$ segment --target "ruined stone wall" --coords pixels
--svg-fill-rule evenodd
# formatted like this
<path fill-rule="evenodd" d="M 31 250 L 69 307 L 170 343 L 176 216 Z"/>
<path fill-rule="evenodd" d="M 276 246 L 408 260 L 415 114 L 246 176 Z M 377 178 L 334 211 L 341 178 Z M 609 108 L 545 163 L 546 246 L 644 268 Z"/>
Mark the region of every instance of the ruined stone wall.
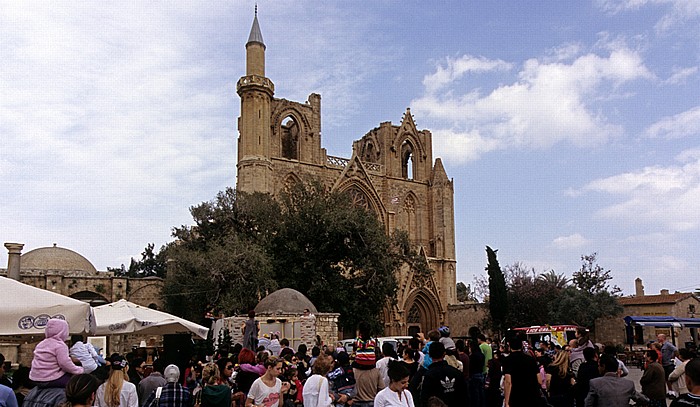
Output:
<path fill-rule="evenodd" d="M 318 313 L 311 316 L 305 317 L 299 314 L 279 314 L 272 316 L 261 314 L 256 316 L 256 320 L 260 322 L 261 329 L 260 336 L 268 333 L 272 331 L 280 331 L 280 339 L 286 337 L 290 342 L 290 346 L 296 350 L 299 344 L 304 343 L 310 350 L 316 343 L 316 336 L 319 335 L 323 343 L 330 344 L 334 344 L 339 340 L 338 331 L 338 313 Z M 234 344 L 243 342 L 243 335 L 240 328 L 248 318 L 245 316 L 235 316 L 224 318 L 222 327 L 229 329 Z M 278 328 L 284 324 L 284 331 Z M 296 324 L 296 328 L 292 327 Z"/>
<path fill-rule="evenodd" d="M 489 317 L 489 313 L 487 305 L 483 303 L 467 302 L 449 305 L 447 314 L 449 323 L 451 337 L 464 337 L 468 336 L 468 331 L 471 326 L 478 326 L 487 337 L 492 337 L 492 332 L 484 328 L 484 323 Z"/>

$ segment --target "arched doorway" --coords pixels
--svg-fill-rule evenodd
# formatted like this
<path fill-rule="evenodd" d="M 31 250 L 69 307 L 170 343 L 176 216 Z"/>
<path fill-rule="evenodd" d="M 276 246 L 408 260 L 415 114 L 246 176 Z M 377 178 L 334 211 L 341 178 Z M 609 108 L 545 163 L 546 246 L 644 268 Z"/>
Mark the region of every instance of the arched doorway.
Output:
<path fill-rule="evenodd" d="M 409 299 L 406 303 L 406 319 L 407 335 L 412 336 L 419 332 L 427 333 L 430 330 L 438 328 L 440 323 L 437 300 L 428 292 L 423 289 L 419 289 L 410 295 Z"/>
<path fill-rule="evenodd" d="M 89 291 L 81 291 L 70 295 L 70 297 L 88 303 L 93 307 L 108 304 L 109 302 L 105 297 L 99 294 Z"/>

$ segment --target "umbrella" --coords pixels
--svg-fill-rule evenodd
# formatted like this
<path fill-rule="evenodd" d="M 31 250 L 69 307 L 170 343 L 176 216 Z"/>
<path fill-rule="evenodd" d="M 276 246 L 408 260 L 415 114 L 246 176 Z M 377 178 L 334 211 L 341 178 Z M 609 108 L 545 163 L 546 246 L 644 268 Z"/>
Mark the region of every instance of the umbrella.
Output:
<path fill-rule="evenodd" d="M 209 329 L 179 317 L 160 311 L 138 305 L 122 299 L 116 302 L 92 308 L 95 322 L 93 334 L 98 335 L 131 334 L 131 333 L 163 335 L 167 334 L 186 333 L 191 332 L 206 340 Z"/>
<path fill-rule="evenodd" d="M 6 277 L 0 277 L 0 290 L 4 296 L 3 304 L 0 308 L 0 335 L 43 335 L 47 321 L 51 318 L 58 318 L 66 320 L 70 327 L 70 333 L 75 334 L 90 332 L 91 311 L 88 303 L 46 290 L 34 287 Z"/>

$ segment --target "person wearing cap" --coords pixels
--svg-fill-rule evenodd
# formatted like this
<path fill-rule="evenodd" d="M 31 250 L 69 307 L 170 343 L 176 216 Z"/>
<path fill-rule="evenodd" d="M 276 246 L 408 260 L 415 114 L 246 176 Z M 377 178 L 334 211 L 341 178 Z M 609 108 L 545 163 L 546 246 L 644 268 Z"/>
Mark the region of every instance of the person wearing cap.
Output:
<path fill-rule="evenodd" d="M 148 398 L 143 405 L 143 407 L 190 407 L 190 400 L 191 398 L 189 390 L 185 388 L 179 383 L 180 371 L 176 365 L 172 364 L 165 367 L 163 375 L 167 383 L 162 388 L 160 396 L 157 401 L 156 398 L 157 388 L 153 390 Z"/>
<path fill-rule="evenodd" d="M 163 375 L 165 365 L 162 359 L 158 358 L 153 363 L 153 370 L 150 375 L 140 381 L 137 386 L 140 406 L 143 406 L 147 399 L 153 391 L 159 387 L 165 387 L 166 381 Z"/>
<path fill-rule="evenodd" d="M 126 359 L 122 356 L 116 353 L 110 356 L 110 369 L 109 378 L 98 388 L 94 406 L 97 407 L 139 407 L 137 390 L 135 385 L 127 380 L 127 375 L 129 367 Z"/>

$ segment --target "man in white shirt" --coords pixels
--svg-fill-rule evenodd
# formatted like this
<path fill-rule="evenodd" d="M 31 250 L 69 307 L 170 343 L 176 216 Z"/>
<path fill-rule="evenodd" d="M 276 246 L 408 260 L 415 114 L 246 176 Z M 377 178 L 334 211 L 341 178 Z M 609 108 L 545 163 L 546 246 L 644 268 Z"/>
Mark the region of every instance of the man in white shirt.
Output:
<path fill-rule="evenodd" d="M 70 356 L 78 360 L 83 368 L 85 373 L 91 373 L 98 367 L 97 362 L 98 356 L 93 346 L 88 343 L 84 343 L 82 335 L 73 335 L 71 338 L 72 345 L 69 352 Z"/>
<path fill-rule="evenodd" d="M 388 374 L 388 365 L 391 360 L 398 360 L 398 357 L 393 347 L 390 343 L 386 342 L 382 345 L 382 350 L 383 358 L 376 362 L 376 367 L 378 370 L 386 388 L 390 382 Z"/>

